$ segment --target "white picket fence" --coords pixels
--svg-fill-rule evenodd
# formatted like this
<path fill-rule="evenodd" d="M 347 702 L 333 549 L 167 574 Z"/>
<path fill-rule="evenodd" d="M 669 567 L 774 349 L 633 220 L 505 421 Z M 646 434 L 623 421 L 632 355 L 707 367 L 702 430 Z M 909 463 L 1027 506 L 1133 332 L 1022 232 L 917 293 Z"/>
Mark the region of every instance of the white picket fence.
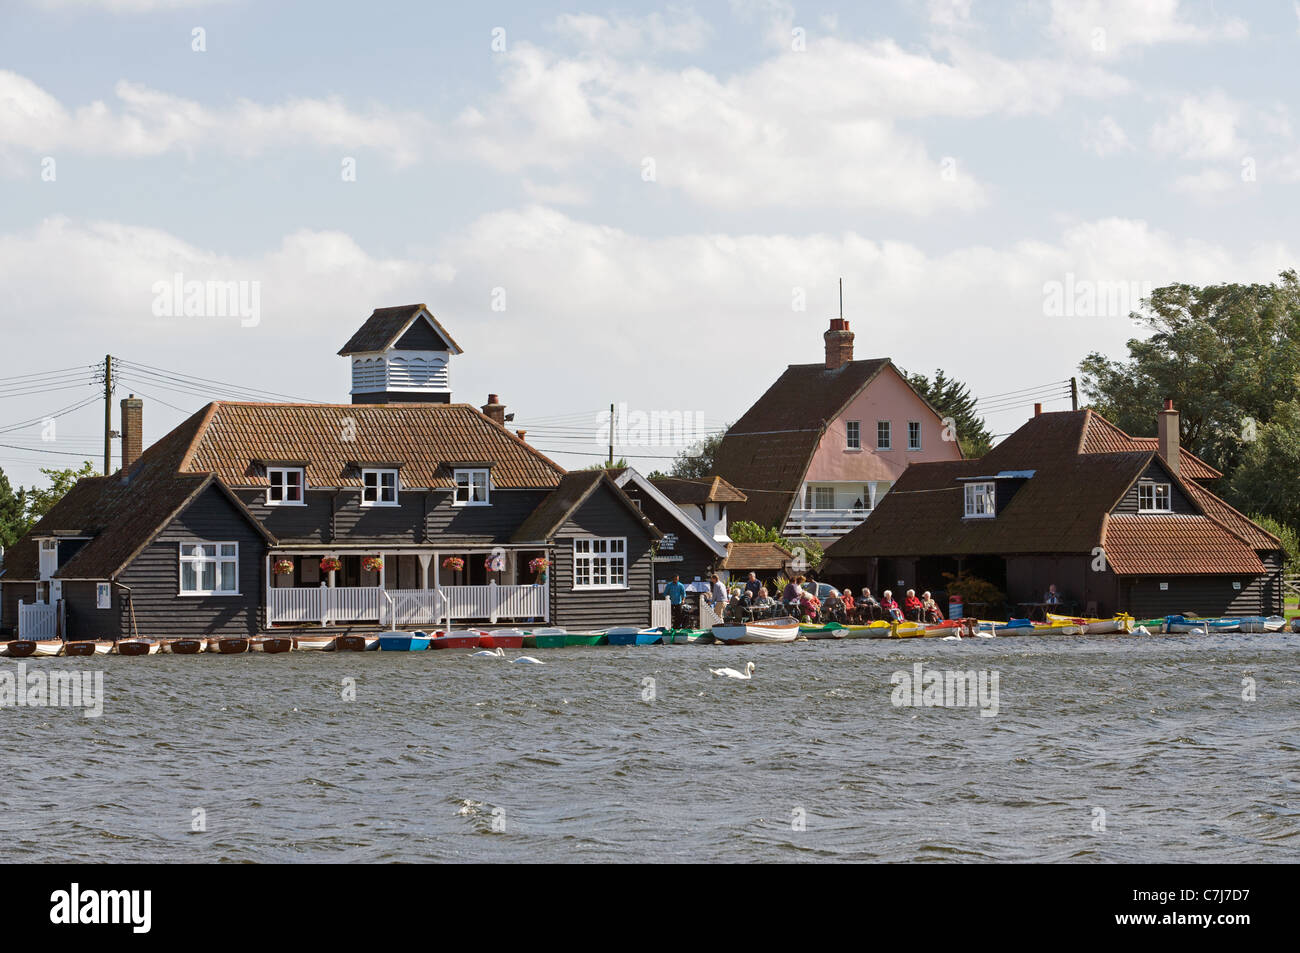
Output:
<path fill-rule="evenodd" d="M 699 624 L 701 629 L 709 629 L 715 625 L 719 625 L 723 623 L 723 619 L 715 613 L 710 602 L 706 601 L 708 597 L 702 594 L 699 597 Z"/>
<path fill-rule="evenodd" d="M 651 628 L 670 628 L 672 624 L 672 609 L 671 602 L 665 597 L 664 599 L 652 599 L 651 608 Z"/>
<path fill-rule="evenodd" d="M 20 600 L 18 604 L 18 637 L 22 639 L 52 639 L 58 637 L 58 605 L 41 603 L 27 604 Z"/>
<path fill-rule="evenodd" d="M 375 622 L 385 626 L 432 625 L 442 621 L 482 620 L 494 623 L 500 619 L 548 621 L 549 617 L 548 586 L 539 585 L 502 586 L 492 583 L 486 586 L 455 586 L 426 590 L 387 590 L 375 587 L 268 588 L 267 593 L 267 619 L 269 624 L 314 622 L 324 625 L 357 622 Z"/>

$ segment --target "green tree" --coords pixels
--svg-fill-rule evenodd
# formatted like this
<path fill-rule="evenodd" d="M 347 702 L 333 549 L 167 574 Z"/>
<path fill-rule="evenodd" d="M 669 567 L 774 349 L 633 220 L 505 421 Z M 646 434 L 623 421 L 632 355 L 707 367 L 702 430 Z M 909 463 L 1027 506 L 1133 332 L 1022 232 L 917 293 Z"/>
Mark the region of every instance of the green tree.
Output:
<path fill-rule="evenodd" d="M 774 527 L 765 528 L 754 522 L 741 520 L 728 525 L 728 535 L 732 541 L 739 543 L 776 543 L 785 545 L 787 541 L 781 536 L 778 529 Z"/>
<path fill-rule="evenodd" d="M 0 547 L 9 548 L 23 535 L 27 528 L 26 509 L 26 493 L 21 487 L 15 492 L 4 472 L 0 468 Z"/>
<path fill-rule="evenodd" d="M 98 471 L 90 461 L 85 461 L 80 469 L 64 469 L 42 468 L 40 472 L 50 479 L 49 488 L 32 487 L 26 491 L 27 510 L 25 531 L 47 513 L 80 479 L 96 475 Z"/>
<path fill-rule="evenodd" d="M 713 475 L 716 456 L 726 430 L 730 424 L 721 432 L 703 437 L 676 455 L 669 470 L 669 476 L 685 479 L 701 479 Z"/>
<path fill-rule="evenodd" d="M 907 374 L 907 380 L 939 413 L 946 421 L 950 419 L 961 450 L 967 458 L 981 457 L 991 449 L 993 437 L 986 427 L 984 420 L 976 411 L 976 400 L 970 393 L 968 385 L 958 380 L 948 377 L 942 369 L 937 369 L 932 380 L 921 374 Z"/>
<path fill-rule="evenodd" d="M 593 463 L 581 468 L 586 471 L 607 469 L 605 461 L 600 463 Z M 620 457 L 614 464 L 614 469 L 621 469 L 626 468 L 630 465 L 625 457 Z"/>
<path fill-rule="evenodd" d="M 1278 405 L 1271 413 L 1271 421 L 1259 427 L 1254 440 L 1247 443 L 1237 467 L 1228 480 L 1226 496 L 1242 512 L 1259 514 L 1287 527 L 1300 527 L 1300 401 L 1292 400 Z"/>
<path fill-rule="evenodd" d="M 1282 544 L 1285 556 L 1284 572 L 1288 576 L 1300 574 L 1300 536 L 1293 527 L 1283 524 L 1277 520 L 1263 514 L 1256 513 L 1249 517 L 1267 531 L 1278 537 Z"/>
<path fill-rule="evenodd" d="M 1130 317 L 1151 330 L 1149 338 L 1128 340 L 1128 359 L 1114 361 L 1095 351 L 1080 364 L 1084 392 L 1094 408 L 1133 436 L 1154 435 L 1157 415 L 1164 399 L 1172 399 L 1180 413 L 1180 437 L 1183 445 L 1229 476 L 1243 460 L 1258 429 L 1269 421 L 1278 403 L 1285 404 L 1300 398 L 1300 283 L 1294 270 L 1280 273 L 1279 282 L 1270 284 L 1225 284 L 1203 287 L 1175 283 L 1155 290 Z"/>

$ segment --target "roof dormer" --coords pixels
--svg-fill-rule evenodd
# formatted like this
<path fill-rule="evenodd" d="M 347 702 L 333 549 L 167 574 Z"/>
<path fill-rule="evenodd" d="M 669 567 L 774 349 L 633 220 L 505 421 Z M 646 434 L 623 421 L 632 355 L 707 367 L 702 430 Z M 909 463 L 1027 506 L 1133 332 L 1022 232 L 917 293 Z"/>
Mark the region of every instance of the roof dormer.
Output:
<path fill-rule="evenodd" d="M 413 402 L 451 403 L 449 368 L 450 358 L 463 352 L 424 304 L 376 309 L 338 354 L 350 358 L 352 366 L 352 400 L 353 404 Z"/>

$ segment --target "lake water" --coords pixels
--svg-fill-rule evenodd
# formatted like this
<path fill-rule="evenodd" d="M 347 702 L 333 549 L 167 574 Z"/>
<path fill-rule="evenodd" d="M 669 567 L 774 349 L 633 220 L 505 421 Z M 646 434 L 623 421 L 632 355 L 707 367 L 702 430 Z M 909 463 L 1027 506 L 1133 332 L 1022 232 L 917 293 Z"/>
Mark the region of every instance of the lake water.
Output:
<path fill-rule="evenodd" d="M 7 861 L 768 861 L 1299 861 L 1300 842 L 1300 635 L 1244 635 L 814 642 L 758 647 L 687 646 L 526 650 L 547 664 L 516 665 L 453 651 L 26 660 L 26 672 L 48 669 L 104 672 L 104 712 L 96 719 L 70 709 L 2 708 L 5 760 L 0 786 L 0 859 Z M 997 676 L 997 715 L 985 718 L 978 707 L 896 707 L 891 675 L 965 669 Z M 708 668 L 757 662 L 750 683 L 710 678 Z M 17 670 L 15 660 L 1 659 L 0 672 Z"/>

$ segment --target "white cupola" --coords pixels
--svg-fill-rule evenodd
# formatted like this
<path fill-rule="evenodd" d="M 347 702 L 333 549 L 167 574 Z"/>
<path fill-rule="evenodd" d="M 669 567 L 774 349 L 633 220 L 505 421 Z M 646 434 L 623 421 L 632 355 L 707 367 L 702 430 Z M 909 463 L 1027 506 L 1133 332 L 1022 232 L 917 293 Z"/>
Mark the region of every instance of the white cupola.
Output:
<path fill-rule="evenodd" d="M 353 404 L 412 402 L 451 403 L 449 364 L 451 358 L 463 352 L 424 304 L 376 309 L 338 354 L 350 358 L 352 375 L 351 395 Z"/>

